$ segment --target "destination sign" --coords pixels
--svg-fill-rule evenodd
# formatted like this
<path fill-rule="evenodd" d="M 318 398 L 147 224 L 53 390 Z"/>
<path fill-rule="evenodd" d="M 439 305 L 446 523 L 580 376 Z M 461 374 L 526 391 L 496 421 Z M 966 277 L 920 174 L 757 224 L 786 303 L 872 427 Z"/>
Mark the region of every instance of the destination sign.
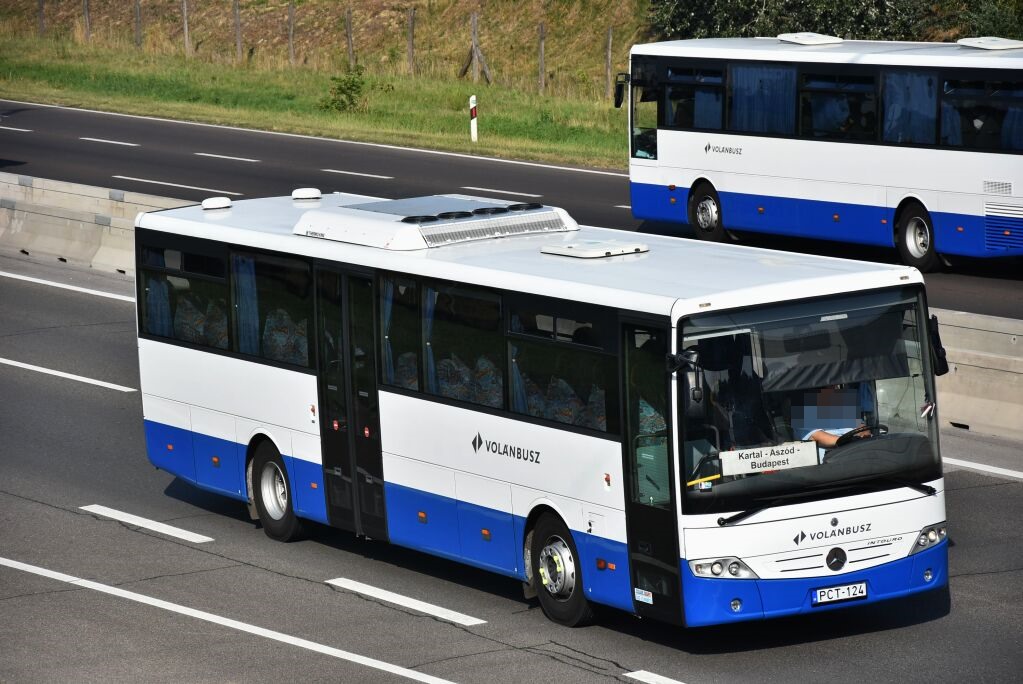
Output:
<path fill-rule="evenodd" d="M 818 464 L 818 450 L 815 441 L 791 442 L 778 445 L 719 452 L 723 476 L 728 476 L 760 473 L 773 470 L 788 469 Z"/>

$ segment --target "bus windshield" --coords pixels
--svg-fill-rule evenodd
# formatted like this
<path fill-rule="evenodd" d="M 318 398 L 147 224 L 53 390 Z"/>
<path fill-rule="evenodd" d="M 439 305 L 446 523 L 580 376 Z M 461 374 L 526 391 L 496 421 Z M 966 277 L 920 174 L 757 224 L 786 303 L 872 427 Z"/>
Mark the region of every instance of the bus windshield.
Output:
<path fill-rule="evenodd" d="M 688 361 L 678 373 L 680 423 L 682 432 L 680 461 L 686 513 L 713 513 L 767 507 L 928 481 L 941 477 L 928 342 L 920 290 L 904 289 L 695 316 L 683 322 L 680 347 Z"/>

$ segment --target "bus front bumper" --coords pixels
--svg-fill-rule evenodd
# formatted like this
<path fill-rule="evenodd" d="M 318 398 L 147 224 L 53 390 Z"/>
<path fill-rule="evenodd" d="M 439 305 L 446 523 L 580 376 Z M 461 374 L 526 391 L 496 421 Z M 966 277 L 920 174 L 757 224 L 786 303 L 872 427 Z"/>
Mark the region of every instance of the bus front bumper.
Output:
<path fill-rule="evenodd" d="M 929 549 L 896 561 L 850 573 L 812 578 L 738 580 L 695 577 L 684 559 L 681 563 L 685 622 L 687 626 L 703 626 L 818 612 L 863 605 L 907 596 L 943 587 L 948 584 L 948 544 L 946 540 Z M 867 589 L 866 598 L 814 605 L 812 598 L 816 589 L 853 584 L 865 581 Z M 925 579 L 925 572 L 930 570 L 930 580 Z"/>

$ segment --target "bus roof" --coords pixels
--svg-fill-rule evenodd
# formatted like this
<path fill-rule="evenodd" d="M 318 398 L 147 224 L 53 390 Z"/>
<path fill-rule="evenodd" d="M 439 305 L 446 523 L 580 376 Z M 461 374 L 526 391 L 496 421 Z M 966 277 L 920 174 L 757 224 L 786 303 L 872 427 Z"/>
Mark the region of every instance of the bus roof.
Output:
<path fill-rule="evenodd" d="M 135 223 L 139 228 L 219 241 L 231 244 L 428 277 L 585 302 L 671 317 L 673 321 L 686 314 L 799 298 L 924 282 L 918 270 L 906 267 L 792 253 L 584 226 L 577 230 L 490 238 L 419 249 L 387 249 L 371 238 L 362 245 L 294 233 L 312 211 L 321 227 L 332 213 L 340 225 L 352 207 L 379 199 L 335 192 L 317 201 L 294 201 L 290 196 L 235 201 L 226 209 L 205 210 L 199 205 L 139 214 Z M 595 243 L 623 246 L 631 253 L 600 258 L 581 258 L 541 252 L 542 248 L 591 247 Z M 507 205 L 507 201 L 478 198 L 494 205 Z M 381 219 L 381 231 L 389 230 L 387 217 Z"/>
<path fill-rule="evenodd" d="M 732 60 L 755 60 L 797 62 L 815 62 L 928 67 L 960 67 L 1010 69 L 1023 69 L 1023 48 L 991 50 L 954 43 L 844 40 L 838 42 L 812 45 L 802 44 L 774 38 L 716 38 L 669 41 L 634 45 L 631 51 L 632 56 L 642 55 L 672 57 L 693 57 Z"/>

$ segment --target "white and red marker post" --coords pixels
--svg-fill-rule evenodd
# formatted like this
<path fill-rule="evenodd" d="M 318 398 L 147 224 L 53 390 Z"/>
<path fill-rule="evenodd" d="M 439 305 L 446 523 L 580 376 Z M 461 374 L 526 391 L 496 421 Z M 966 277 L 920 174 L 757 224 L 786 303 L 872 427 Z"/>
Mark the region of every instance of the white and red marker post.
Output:
<path fill-rule="evenodd" d="M 471 141 L 475 143 L 478 139 L 477 110 L 477 99 L 475 95 L 471 95 L 469 99 L 470 131 Z"/>

